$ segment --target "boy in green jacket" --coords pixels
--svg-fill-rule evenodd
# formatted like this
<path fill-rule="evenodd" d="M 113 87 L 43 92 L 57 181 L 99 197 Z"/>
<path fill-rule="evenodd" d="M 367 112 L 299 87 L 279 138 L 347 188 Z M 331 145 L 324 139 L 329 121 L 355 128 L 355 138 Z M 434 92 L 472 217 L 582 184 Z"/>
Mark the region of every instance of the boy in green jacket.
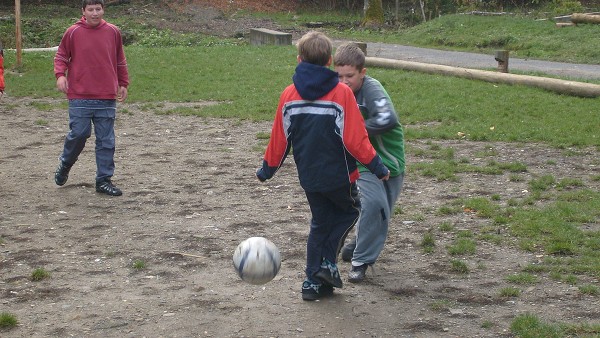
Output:
<path fill-rule="evenodd" d="M 402 189 L 405 171 L 404 141 L 403 130 L 391 100 L 388 94 L 379 81 L 366 75 L 365 56 L 362 50 L 355 43 L 347 43 L 337 48 L 334 58 L 335 71 L 339 74 L 340 82 L 344 83 L 352 89 L 362 112 L 369 138 L 376 151 L 390 171 L 390 178 L 386 181 L 380 180 L 365 168 L 360 166 L 360 176 L 358 183 L 362 204 L 360 218 L 356 227 L 356 236 L 342 250 L 342 260 L 352 261 L 352 269 L 349 273 L 348 281 L 356 283 L 361 282 L 365 277 L 367 267 L 373 265 L 383 249 L 387 237 L 389 221 L 394 210 L 394 205 Z"/>

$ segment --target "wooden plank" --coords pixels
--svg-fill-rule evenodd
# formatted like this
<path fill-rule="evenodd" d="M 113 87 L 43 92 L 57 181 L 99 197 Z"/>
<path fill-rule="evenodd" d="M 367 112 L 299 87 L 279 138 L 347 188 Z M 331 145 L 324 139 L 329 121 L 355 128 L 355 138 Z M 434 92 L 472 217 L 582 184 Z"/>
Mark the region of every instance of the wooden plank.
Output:
<path fill-rule="evenodd" d="M 576 24 L 581 23 L 583 23 L 600 24 L 600 15 L 593 15 L 577 13 L 573 13 L 571 17 L 571 21 Z"/>
<path fill-rule="evenodd" d="M 576 26 L 576 24 L 572 22 L 558 22 L 554 25 L 559 28 L 567 27 L 571 27 Z"/>
<path fill-rule="evenodd" d="M 366 66 L 401 69 L 412 71 L 417 71 L 431 74 L 444 75 L 484 81 L 495 83 L 501 83 L 513 85 L 523 85 L 541 88 L 547 90 L 563 94 L 575 96 L 592 98 L 600 96 L 600 85 L 552 78 L 540 77 L 516 74 L 512 74 L 456 67 L 399 60 L 388 59 L 372 57 L 366 57 Z"/>

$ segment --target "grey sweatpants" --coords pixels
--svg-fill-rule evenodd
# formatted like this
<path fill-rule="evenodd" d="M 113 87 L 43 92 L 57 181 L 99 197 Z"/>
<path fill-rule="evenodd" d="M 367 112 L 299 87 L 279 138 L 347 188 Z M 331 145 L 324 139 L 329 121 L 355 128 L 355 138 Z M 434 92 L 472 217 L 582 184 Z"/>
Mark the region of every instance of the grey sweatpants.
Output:
<path fill-rule="evenodd" d="M 357 266 L 364 264 L 374 264 L 382 251 L 387 238 L 389 221 L 394 211 L 394 206 L 403 187 L 404 173 L 396 177 L 392 177 L 387 181 L 382 181 L 370 172 L 361 173 L 358 183 L 361 203 L 361 214 L 356 229 L 356 247 L 353 254 L 352 265 Z"/>

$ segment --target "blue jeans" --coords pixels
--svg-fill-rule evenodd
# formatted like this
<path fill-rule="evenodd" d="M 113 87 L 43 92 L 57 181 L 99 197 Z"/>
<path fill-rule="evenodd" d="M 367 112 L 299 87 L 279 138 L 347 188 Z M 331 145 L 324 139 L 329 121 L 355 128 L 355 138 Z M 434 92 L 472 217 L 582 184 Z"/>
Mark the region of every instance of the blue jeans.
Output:
<path fill-rule="evenodd" d="M 358 189 L 356 184 L 351 184 L 343 188 L 328 192 L 305 192 L 310 208 L 312 216 L 311 221 L 310 230 L 307 242 L 306 276 L 310 279 L 314 281 L 313 275 L 319 270 L 323 257 L 333 263 L 336 263 L 337 255 L 343 244 L 343 240 L 353 227 L 358 220 L 360 213 L 361 204 L 358 193 Z"/>
<path fill-rule="evenodd" d="M 96 177 L 97 181 L 104 180 L 113 176 L 115 167 L 114 162 L 115 143 L 114 124 L 116 116 L 116 100 L 103 100 L 71 99 L 69 102 L 69 126 L 70 130 L 65 139 L 63 151 L 59 159 L 68 166 L 72 166 L 77 160 L 85 146 L 87 140 L 91 135 L 92 123 L 94 127 L 96 164 L 97 168 Z"/>

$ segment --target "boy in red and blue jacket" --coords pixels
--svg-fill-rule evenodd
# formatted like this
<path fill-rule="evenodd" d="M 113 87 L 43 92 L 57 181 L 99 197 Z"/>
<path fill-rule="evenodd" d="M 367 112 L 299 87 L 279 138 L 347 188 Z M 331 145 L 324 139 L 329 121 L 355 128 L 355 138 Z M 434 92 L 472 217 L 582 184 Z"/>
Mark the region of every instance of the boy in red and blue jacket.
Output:
<path fill-rule="evenodd" d="M 343 286 L 336 263 L 338 254 L 344 239 L 360 216 L 360 203 L 356 182 L 359 176 L 357 161 L 364 165 L 379 178 L 385 180 L 389 179 L 389 171 L 377 154 L 369 141 L 362 117 L 352 91 L 348 86 L 339 82 L 338 74 L 328 68 L 332 61 L 332 44 L 330 39 L 320 32 L 308 32 L 298 42 L 298 65 L 293 76 L 293 83 L 286 88 L 281 95 L 273 125 L 269 144 L 264 157 L 263 164 L 256 174 L 260 182 L 270 179 L 282 165 L 292 147 L 300 184 L 304 190 L 311 210 L 312 218 L 307 242 L 306 277 L 302 286 L 302 299 L 313 300 L 332 294 L 334 288 Z"/>

